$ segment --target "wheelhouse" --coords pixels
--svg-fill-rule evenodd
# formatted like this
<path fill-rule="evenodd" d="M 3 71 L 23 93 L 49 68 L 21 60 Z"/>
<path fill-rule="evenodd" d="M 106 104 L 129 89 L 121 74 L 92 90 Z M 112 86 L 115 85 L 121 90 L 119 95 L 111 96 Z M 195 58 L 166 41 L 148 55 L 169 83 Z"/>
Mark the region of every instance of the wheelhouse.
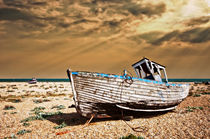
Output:
<path fill-rule="evenodd" d="M 162 82 L 162 78 L 165 78 L 166 82 L 168 82 L 167 76 L 165 68 L 166 67 L 162 65 L 155 62 L 148 60 L 150 59 L 144 58 L 143 59 L 139 61 L 132 65 L 132 66 L 134 69 L 138 77 L 139 78 L 148 79 Z"/>

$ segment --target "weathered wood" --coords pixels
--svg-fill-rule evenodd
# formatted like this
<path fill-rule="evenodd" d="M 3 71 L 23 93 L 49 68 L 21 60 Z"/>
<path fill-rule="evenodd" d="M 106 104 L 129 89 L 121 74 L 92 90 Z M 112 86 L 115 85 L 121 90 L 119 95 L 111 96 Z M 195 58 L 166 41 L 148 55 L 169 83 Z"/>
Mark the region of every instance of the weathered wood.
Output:
<path fill-rule="evenodd" d="M 158 82 L 154 82 L 147 80 L 142 80 L 133 78 L 132 84 L 127 84 L 126 79 L 119 76 L 113 75 L 105 75 L 107 74 L 102 75 L 98 73 L 86 72 L 76 72 L 76 74 L 72 74 L 70 71 L 70 77 L 71 81 L 72 89 L 74 96 L 75 103 L 76 109 L 80 114 L 86 117 L 90 117 L 93 113 L 97 117 L 106 117 L 111 115 L 112 111 L 119 112 L 119 109 L 123 109 L 135 111 L 165 111 L 173 109 L 188 95 L 189 85 L 185 85 L 169 84 Z"/>

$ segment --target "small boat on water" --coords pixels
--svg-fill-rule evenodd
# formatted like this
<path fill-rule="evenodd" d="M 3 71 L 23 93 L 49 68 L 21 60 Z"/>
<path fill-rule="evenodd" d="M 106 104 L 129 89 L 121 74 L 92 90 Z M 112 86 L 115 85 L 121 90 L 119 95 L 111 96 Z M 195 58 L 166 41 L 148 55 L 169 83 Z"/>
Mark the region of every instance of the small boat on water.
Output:
<path fill-rule="evenodd" d="M 189 84 L 180 84 L 168 83 L 166 71 L 164 66 L 150 60 L 144 57 L 143 59 L 132 65 L 138 77 L 133 77 L 130 73 L 125 70 L 123 75 L 119 75 L 107 74 L 92 72 L 76 71 L 67 70 L 68 77 L 69 77 L 74 97 L 73 98 L 75 102 L 75 106 L 78 113 L 85 117 L 103 118 L 115 116 L 120 114 L 122 110 L 148 112 L 167 111 L 175 109 L 177 105 L 183 101 L 188 95 L 189 91 Z M 165 81 L 161 80 L 164 75 Z"/>
<path fill-rule="evenodd" d="M 33 77 L 32 79 L 27 82 L 30 84 L 36 84 L 37 83 L 37 79 Z"/>

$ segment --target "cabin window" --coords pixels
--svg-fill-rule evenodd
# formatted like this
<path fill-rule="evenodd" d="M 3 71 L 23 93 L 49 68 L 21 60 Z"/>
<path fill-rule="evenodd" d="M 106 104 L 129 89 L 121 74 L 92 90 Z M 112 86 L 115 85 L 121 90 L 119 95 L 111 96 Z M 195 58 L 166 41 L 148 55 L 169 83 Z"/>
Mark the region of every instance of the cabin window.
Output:
<path fill-rule="evenodd" d="M 164 71 L 163 69 L 160 69 L 161 77 L 162 79 L 165 78 Z"/>
<path fill-rule="evenodd" d="M 155 64 L 153 64 L 153 68 L 154 72 L 157 72 L 157 66 L 156 68 Z"/>
<path fill-rule="evenodd" d="M 146 74 L 150 74 L 150 71 L 147 66 L 146 63 L 144 63 L 141 65 L 143 70 Z"/>

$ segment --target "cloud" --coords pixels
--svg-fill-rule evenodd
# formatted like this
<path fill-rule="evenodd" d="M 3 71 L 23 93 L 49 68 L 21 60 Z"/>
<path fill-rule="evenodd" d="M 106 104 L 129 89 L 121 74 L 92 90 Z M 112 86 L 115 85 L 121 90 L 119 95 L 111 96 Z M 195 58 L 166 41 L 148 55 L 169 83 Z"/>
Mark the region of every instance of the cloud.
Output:
<path fill-rule="evenodd" d="M 179 36 L 179 38 L 181 41 L 193 43 L 200 43 L 210 41 L 210 27 L 206 27 L 208 28 L 196 28 L 182 32 Z"/>
<path fill-rule="evenodd" d="M 171 32 L 167 33 L 159 32 L 150 32 L 134 36 L 131 37 L 130 39 L 131 39 L 137 42 L 137 43 L 141 42 L 142 39 L 146 41 L 148 43 L 154 45 L 160 45 L 165 42 L 175 40 L 173 41 L 178 41 L 192 43 L 201 43 L 210 41 L 210 27 L 199 27 L 191 29 L 190 29 L 183 31 L 175 30 Z"/>
<path fill-rule="evenodd" d="M 187 21 L 185 23 L 186 26 L 194 26 L 208 23 L 209 21 L 210 23 L 210 16 L 201 16 L 203 17 L 194 18 Z"/>
<path fill-rule="evenodd" d="M 93 0 L 95 1 L 99 1 L 113 3 L 119 3 L 126 2 L 130 2 L 132 0 Z"/>
<path fill-rule="evenodd" d="M 85 24 L 90 23 L 97 23 L 97 21 L 95 20 L 82 19 L 78 19 L 80 20 L 77 20 L 71 23 L 71 25 L 75 25 L 83 23 L 87 23 Z"/>
<path fill-rule="evenodd" d="M 176 38 L 179 34 L 179 31 L 175 30 L 175 31 L 170 32 L 166 34 L 162 37 L 158 38 L 159 39 L 152 41 L 154 42 L 150 42 L 154 45 L 159 45 L 166 41 L 168 41 L 172 39 L 172 38 Z"/>
<path fill-rule="evenodd" d="M 0 8 L 0 20 L 6 20 L 11 22 L 21 20 L 26 22 L 20 22 L 16 26 L 18 32 L 18 28 L 21 28 L 20 32 L 31 30 L 45 34 L 55 32 L 55 33 L 66 34 L 73 36 L 81 37 L 87 35 L 94 37 L 97 33 L 99 37 L 113 35 L 120 32 L 129 32 L 129 27 L 126 31 L 125 25 L 133 20 L 143 18 L 143 15 L 150 18 L 154 15 L 160 15 L 165 12 L 166 8 L 165 4 L 161 3 L 157 4 L 137 3 L 137 1 L 125 0 L 95 0 L 87 2 L 80 0 L 68 2 L 60 1 L 53 0 L 47 3 L 46 0 L 3 0 L 3 1 L 7 8 Z"/>
<path fill-rule="evenodd" d="M 47 2 L 44 0 L 38 0 L 40 1 L 34 0 L 3 0 L 3 3 L 8 6 L 16 7 L 23 8 L 28 8 L 34 5 L 35 6 L 40 6 L 47 5 Z"/>
<path fill-rule="evenodd" d="M 136 35 L 129 37 L 131 39 L 135 41 L 137 41 L 137 43 L 141 43 L 143 41 L 141 40 L 145 40 L 147 43 L 151 43 L 151 44 L 155 42 L 156 40 L 162 36 L 163 36 L 164 33 L 162 32 L 156 31 L 152 31 L 154 32 L 143 33 L 145 34 Z"/>
<path fill-rule="evenodd" d="M 25 12 L 21 11 L 17 9 L 11 8 L 0 8 L 0 20 L 4 20 L 13 21 L 20 20 L 31 21 L 33 18 L 31 15 Z"/>
<path fill-rule="evenodd" d="M 125 4 L 122 8 L 125 10 L 126 10 L 132 14 L 132 15 L 137 16 L 141 15 L 145 15 L 150 17 L 154 15 L 160 15 L 166 11 L 166 5 L 163 3 L 161 3 L 157 5 L 148 4 L 143 6 L 141 4 L 131 3 L 127 3 L 129 4 Z"/>
<path fill-rule="evenodd" d="M 80 25 L 81 27 L 83 23 L 83 27 L 84 26 L 91 23 L 96 23 L 96 25 L 98 21 L 96 20 L 90 20 L 83 18 L 78 18 L 78 19 L 72 22 L 59 21 L 57 24 L 58 27 L 66 28 L 73 27 L 70 29 L 74 29 L 74 27 Z M 77 31 L 79 31 L 78 29 Z"/>
<path fill-rule="evenodd" d="M 80 4 L 85 5 L 90 7 L 92 5 L 99 5 L 100 3 L 107 4 L 120 4 L 127 3 L 131 3 L 131 0 L 93 0 L 89 2 L 85 2 L 82 0 L 80 2 Z"/>
<path fill-rule="evenodd" d="M 47 2 L 45 1 L 38 1 L 30 0 L 29 3 L 33 5 L 42 6 L 48 5 L 47 4 Z"/>
<path fill-rule="evenodd" d="M 26 0 L 3 0 L 3 3 L 8 6 L 17 7 L 24 8 L 28 7 L 26 4 Z"/>
<path fill-rule="evenodd" d="M 117 21 L 113 20 L 111 21 L 104 21 L 103 25 L 108 26 L 112 28 L 118 27 L 120 25 L 120 21 Z"/>
<path fill-rule="evenodd" d="M 98 7 L 103 7 L 101 8 L 104 12 L 106 8 L 107 9 L 111 9 L 118 13 L 118 14 L 122 13 L 126 14 L 125 13 L 126 10 L 129 14 L 130 13 L 135 16 L 143 15 L 143 14 L 148 16 L 157 15 L 161 15 L 166 10 L 166 6 L 164 3 L 160 3 L 156 5 L 150 4 L 151 3 L 147 4 L 139 3 L 139 0 L 137 5 L 137 2 L 129 0 L 94 0 L 90 2 L 81 2 L 80 4 L 87 7 L 91 8 L 91 11 L 95 13 L 98 13 Z M 101 6 L 102 2 L 104 6 Z"/>
<path fill-rule="evenodd" d="M 130 29 L 128 28 L 131 28 L 125 25 L 130 22 L 131 22 L 136 19 L 140 20 L 146 17 L 150 18 L 154 16 L 159 16 L 166 11 L 166 5 L 163 3 L 154 4 L 146 3 L 138 3 L 133 1 L 127 0 L 119 1 L 121 0 L 113 0 L 115 1 L 109 0 L 98 1 L 94 0 L 96 1 L 86 2 L 80 2 L 80 6 L 84 6 L 89 8 L 89 12 L 86 17 L 82 16 L 78 17 L 79 18 L 78 21 L 82 21 L 87 18 L 93 18 L 97 20 L 99 24 L 95 24 L 93 25 L 95 26 L 90 29 L 89 27 L 87 31 L 83 30 L 82 34 L 84 31 L 86 35 L 88 35 L 101 34 L 97 37 L 101 36 L 108 35 L 125 32 L 128 33 Z M 84 26 L 89 26 L 88 24 L 91 22 L 85 22 Z M 81 22 L 74 21 L 76 22 L 71 24 L 80 24 Z M 69 26 L 65 24 L 64 26 L 70 27 Z"/>

